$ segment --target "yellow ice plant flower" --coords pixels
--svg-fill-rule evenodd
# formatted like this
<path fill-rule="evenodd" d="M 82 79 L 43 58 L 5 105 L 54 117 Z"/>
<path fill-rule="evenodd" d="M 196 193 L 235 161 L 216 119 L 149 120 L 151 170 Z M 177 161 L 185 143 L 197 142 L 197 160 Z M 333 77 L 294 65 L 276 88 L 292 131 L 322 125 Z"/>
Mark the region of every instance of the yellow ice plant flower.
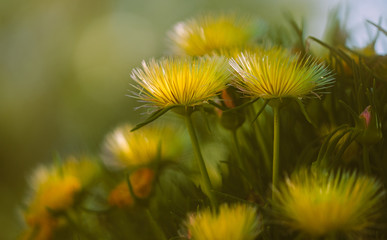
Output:
<path fill-rule="evenodd" d="M 66 159 L 66 160 L 60 167 L 59 171 L 60 171 L 65 174 L 69 175 L 74 176 L 82 183 L 82 186 L 86 186 L 96 179 L 101 170 L 101 168 L 98 162 L 94 159 L 86 157 L 82 157 L 78 159 L 77 159 L 73 157 L 70 157 Z"/>
<path fill-rule="evenodd" d="M 142 69 L 137 68 L 133 70 L 131 76 L 138 84 L 139 93 L 137 98 L 141 100 L 162 108 L 175 105 L 192 106 L 199 105 L 212 98 L 219 92 L 225 88 L 230 75 L 228 62 L 224 57 L 205 57 L 196 59 L 186 58 L 165 58 L 159 61 L 152 59 L 149 63 L 143 62 Z"/>
<path fill-rule="evenodd" d="M 104 147 L 102 158 L 105 164 L 114 170 L 129 168 L 134 168 L 144 166 L 156 161 L 160 158 L 160 160 L 176 160 L 182 149 L 182 136 L 178 130 L 167 125 L 149 125 L 131 133 L 133 126 L 129 124 L 125 124 L 118 127 L 105 138 Z"/>
<path fill-rule="evenodd" d="M 199 212 L 194 215 L 189 216 L 189 218 L 185 223 L 187 230 L 187 235 L 188 239 L 199 240 L 254 240 L 259 234 L 261 232 L 262 222 L 260 215 L 258 215 L 256 208 L 250 205 L 240 204 L 228 205 L 224 204 L 219 207 L 219 212 L 215 213 L 209 209 Z"/>
<path fill-rule="evenodd" d="M 98 172 L 100 167 L 93 161 L 86 159 L 79 161 L 71 157 L 61 165 L 55 165 L 50 167 L 42 166 L 35 171 L 31 179 L 32 192 L 27 200 L 27 207 L 24 216 L 29 229 L 24 233 L 23 238 L 28 239 L 37 239 L 41 240 L 48 239 L 52 239 L 55 229 L 63 225 L 65 221 L 54 214 L 67 210 L 72 207 L 74 203 L 76 195 L 88 184 L 89 184 Z"/>
<path fill-rule="evenodd" d="M 318 237 L 340 233 L 349 236 L 360 235 L 375 225 L 377 219 L 380 214 L 381 202 L 384 191 L 382 191 L 380 183 L 371 177 L 363 176 L 356 173 L 340 172 L 335 174 L 322 171 L 309 172 L 303 169 L 281 184 L 275 194 L 273 205 L 279 219 L 282 219 L 284 223 L 294 230 L 297 230 L 309 236 Z"/>
<path fill-rule="evenodd" d="M 234 14 L 222 14 L 217 16 L 209 15 L 202 16 L 196 19 L 191 19 L 185 22 L 181 22 L 175 25 L 174 29 L 169 33 L 169 37 L 173 43 L 172 50 L 175 54 L 184 54 L 192 56 L 200 56 L 205 55 L 217 50 L 238 47 L 243 47 L 253 42 L 254 38 L 254 29 L 252 19 L 245 17 L 239 17 Z"/>
<path fill-rule="evenodd" d="M 177 107 L 180 113 L 184 114 L 188 131 L 190 135 L 196 157 L 203 180 L 205 192 L 209 195 L 210 201 L 213 207 L 217 206 L 208 174 L 205 163 L 200 151 L 197 137 L 191 117 L 191 114 L 196 110 L 195 107 L 202 105 L 226 88 L 230 74 L 228 61 L 226 58 L 215 56 L 210 57 L 209 56 L 198 58 L 165 58 L 159 61 L 151 60 L 149 63 L 143 62 L 143 69 L 134 69 L 131 75 L 138 85 L 137 87 L 140 91 L 137 98 L 160 108 L 144 122 L 136 126 L 133 131 L 153 121 L 172 108 Z"/>
<path fill-rule="evenodd" d="M 248 45 L 250 46 L 242 47 L 224 48 L 212 52 L 211 55 L 215 55 L 227 57 L 227 58 L 232 59 L 232 58 L 236 59 L 244 52 L 258 53 L 262 53 L 263 50 L 264 52 L 264 48 L 262 46 L 258 45 Z"/>
<path fill-rule="evenodd" d="M 153 181 L 155 176 L 154 170 L 147 168 L 141 168 L 132 173 L 129 178 L 132 187 L 133 193 L 136 198 L 142 199 L 146 199 L 151 194 Z M 134 202 L 134 197 L 133 197 L 128 185 L 127 180 L 121 182 L 110 192 L 108 200 L 109 204 L 121 208 L 127 208 L 133 206 Z"/>
<path fill-rule="evenodd" d="M 230 60 L 230 64 L 237 73 L 237 79 L 233 84 L 245 94 L 252 97 L 259 97 L 267 99 L 280 98 L 298 98 L 312 93 L 315 94 L 331 86 L 333 79 L 331 72 L 321 63 L 311 57 L 302 57 L 297 54 L 293 55 L 285 49 L 275 47 L 261 52 L 246 51 L 240 54 L 237 58 Z"/>

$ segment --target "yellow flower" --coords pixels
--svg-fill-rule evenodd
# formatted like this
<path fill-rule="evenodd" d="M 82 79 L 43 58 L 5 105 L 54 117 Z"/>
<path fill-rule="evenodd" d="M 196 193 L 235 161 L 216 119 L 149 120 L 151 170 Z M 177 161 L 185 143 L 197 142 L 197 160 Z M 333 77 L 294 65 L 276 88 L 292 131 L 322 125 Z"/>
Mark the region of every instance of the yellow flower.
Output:
<path fill-rule="evenodd" d="M 132 126 L 128 124 L 123 125 L 118 127 L 110 134 L 106 138 L 104 144 L 103 156 L 102 157 L 105 164 L 106 165 L 114 170 L 118 170 L 126 168 L 134 168 L 144 166 L 156 161 L 160 158 L 160 160 L 168 160 L 172 161 L 177 159 L 183 147 L 183 137 L 176 128 L 169 127 L 168 125 L 149 125 L 131 133 Z"/>
<path fill-rule="evenodd" d="M 200 240 L 255 240 L 261 231 L 262 224 L 260 215 L 258 215 L 255 207 L 248 205 L 239 204 L 231 205 L 224 204 L 220 206 L 218 214 L 216 214 L 209 209 L 199 212 L 195 215 L 191 215 L 186 223 L 187 233 L 189 239 Z"/>
<path fill-rule="evenodd" d="M 230 64 L 237 73 L 237 79 L 233 84 L 245 94 L 252 97 L 259 97 L 267 99 L 278 98 L 285 98 L 289 97 L 298 98 L 312 93 L 316 94 L 321 91 L 327 88 L 332 84 L 333 80 L 331 72 L 322 64 L 310 57 L 304 58 L 297 54 L 293 55 L 281 48 L 273 48 L 269 50 L 256 52 L 248 51 L 242 53 L 236 58 L 230 61 Z"/>
<path fill-rule="evenodd" d="M 349 236 L 363 233 L 369 228 L 375 225 L 377 218 L 380 214 L 381 202 L 381 198 L 384 193 L 379 182 L 372 178 L 354 173 L 339 172 L 335 174 L 322 171 L 310 172 L 305 170 L 301 170 L 285 181 L 275 193 L 274 208 L 276 212 L 286 225 L 293 229 L 315 237 L 338 233 L 343 233 Z"/>
<path fill-rule="evenodd" d="M 231 59 L 233 58 L 236 59 L 241 55 L 241 53 L 247 52 L 256 53 L 263 53 L 261 52 L 265 49 L 261 46 L 257 45 L 251 45 L 244 47 L 240 47 L 226 48 L 228 49 L 223 48 L 212 52 L 211 55 L 223 56 L 228 58 Z"/>
<path fill-rule="evenodd" d="M 139 86 L 137 87 L 140 91 L 138 98 L 143 101 L 151 103 L 161 108 L 175 105 L 192 106 L 199 105 L 212 98 L 219 92 L 225 88 L 230 75 L 229 66 L 226 59 L 221 57 L 204 57 L 199 59 L 183 58 L 178 58 L 174 59 L 170 58 L 163 59 L 159 61 L 152 60 L 148 63 L 142 62 L 143 69 L 138 68 L 133 70 L 131 76 L 137 82 Z"/>
<path fill-rule="evenodd" d="M 64 224 L 64 220 L 57 217 L 53 213 L 64 211 L 72 207 L 75 201 L 75 197 L 85 186 L 91 182 L 99 170 L 98 165 L 93 161 L 86 159 L 78 161 L 73 158 L 70 158 L 61 165 L 55 165 L 51 167 L 41 166 L 35 171 L 31 179 L 32 192 L 27 200 L 27 208 L 24 214 L 27 225 L 30 227 L 24 235 L 26 239 L 51 239 L 56 228 Z"/>
<path fill-rule="evenodd" d="M 138 170 L 137 170 L 130 175 L 130 180 L 133 190 L 133 192 L 137 198 L 146 199 L 150 194 L 152 190 L 152 186 L 155 175 L 154 174 L 154 170 L 147 168 L 143 168 Z M 121 182 L 110 192 L 108 201 L 110 205 L 119 207 L 120 208 L 131 207 L 134 203 L 134 199 L 130 191 L 128 184 L 126 180 Z"/>
<path fill-rule="evenodd" d="M 254 38 L 254 30 L 253 23 L 248 17 L 242 18 L 232 14 L 223 14 L 218 16 L 207 15 L 176 24 L 173 30 L 169 33 L 169 37 L 173 43 L 172 51 L 177 54 L 184 54 L 192 56 L 200 56 L 208 54 L 215 50 L 226 49 L 236 47 L 243 47 L 253 42 Z"/>

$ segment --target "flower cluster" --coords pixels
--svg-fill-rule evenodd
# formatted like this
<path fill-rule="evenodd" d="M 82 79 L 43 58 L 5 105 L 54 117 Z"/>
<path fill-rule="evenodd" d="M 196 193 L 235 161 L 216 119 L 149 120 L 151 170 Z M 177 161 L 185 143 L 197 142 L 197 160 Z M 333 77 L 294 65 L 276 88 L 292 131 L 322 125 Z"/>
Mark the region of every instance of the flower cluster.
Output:
<path fill-rule="evenodd" d="M 371 54 L 355 61 L 352 55 L 312 37 L 297 43 L 280 41 L 267 35 L 267 43 L 263 45 L 257 40 L 254 19 L 233 14 L 208 15 L 177 24 L 169 34 L 173 56 L 143 61 L 142 66 L 131 70 L 133 97 L 142 102 L 151 114 L 137 125 L 122 124 L 106 135 L 96 159 L 70 159 L 52 166 L 38 168 L 30 181 L 32 190 L 22 215 L 27 228 L 22 235 L 23 239 L 68 239 L 72 237 L 90 239 L 165 239 L 171 238 L 221 240 L 288 239 L 382 239 L 387 235 L 384 197 L 385 193 L 387 163 L 383 138 L 386 111 L 387 89 L 383 76 L 373 73 L 367 58 L 383 59 Z M 329 59 L 312 53 L 309 40 L 316 42 L 329 49 Z M 166 118 L 168 123 L 160 124 L 159 118 L 170 112 L 177 113 L 174 118 Z M 184 124 L 187 131 L 180 130 Z"/>

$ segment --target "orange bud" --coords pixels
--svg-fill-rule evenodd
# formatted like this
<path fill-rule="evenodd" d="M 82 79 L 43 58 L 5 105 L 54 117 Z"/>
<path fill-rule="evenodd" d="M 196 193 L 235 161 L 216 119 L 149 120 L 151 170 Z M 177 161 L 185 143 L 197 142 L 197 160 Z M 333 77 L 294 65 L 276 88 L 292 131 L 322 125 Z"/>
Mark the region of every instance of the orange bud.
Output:
<path fill-rule="evenodd" d="M 130 182 L 133 188 L 133 192 L 137 198 L 146 199 L 150 194 L 152 190 L 153 181 L 155 176 L 154 170 L 147 168 L 143 168 L 136 171 L 130 175 Z M 124 181 L 121 182 L 110 192 L 108 200 L 109 204 L 121 208 L 129 207 L 133 206 L 134 202 L 133 196 L 132 196 L 128 185 L 125 179 Z"/>

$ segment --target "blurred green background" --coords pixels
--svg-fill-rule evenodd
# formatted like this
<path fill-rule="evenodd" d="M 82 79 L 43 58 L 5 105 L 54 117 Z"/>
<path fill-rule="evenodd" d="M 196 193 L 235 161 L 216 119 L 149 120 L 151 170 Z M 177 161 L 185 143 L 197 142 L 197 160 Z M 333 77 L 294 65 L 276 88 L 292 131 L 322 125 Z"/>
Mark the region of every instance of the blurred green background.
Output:
<path fill-rule="evenodd" d="M 130 92 L 130 70 L 140 65 L 141 60 L 161 56 L 167 52 L 166 32 L 177 22 L 204 12 L 215 11 L 234 11 L 256 15 L 272 23 L 277 23 L 289 27 L 283 17 L 283 11 L 290 11 L 299 21 L 302 16 L 307 20 L 307 33 L 321 38 L 326 23 L 327 14 L 338 2 L 345 3 L 339 0 L 323 1 L 298 0 L 294 1 L 233 0 L 125 0 L 37 0 L 33 1 L 13 0 L 0 0 L 0 7 L 0 195 L 0 239 L 15 239 L 21 227 L 17 209 L 22 203 L 27 188 L 28 176 L 38 164 L 49 162 L 57 152 L 62 156 L 84 153 L 98 153 L 101 141 L 106 133 L 119 123 L 126 121 L 136 122 L 141 119 L 141 111 L 133 111 L 138 104 L 127 96 Z M 360 31 L 352 44 L 364 45 L 364 17 L 377 23 L 387 6 L 384 0 L 368 1 L 364 6 L 359 1 L 353 0 L 350 4 L 355 13 L 350 28 L 355 32 Z M 379 51 L 387 51 L 386 44 L 378 43 Z"/>

